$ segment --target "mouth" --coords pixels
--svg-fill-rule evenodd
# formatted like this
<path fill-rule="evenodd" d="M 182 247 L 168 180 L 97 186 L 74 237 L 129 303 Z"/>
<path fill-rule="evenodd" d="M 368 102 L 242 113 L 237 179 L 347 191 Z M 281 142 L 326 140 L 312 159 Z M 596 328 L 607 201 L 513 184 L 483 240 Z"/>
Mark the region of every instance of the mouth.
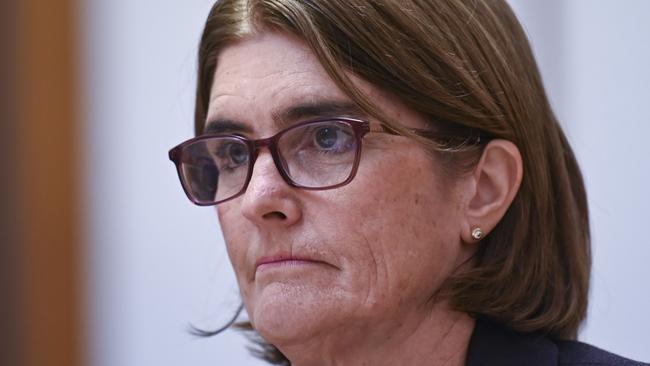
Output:
<path fill-rule="evenodd" d="M 298 256 L 292 255 L 281 255 L 277 255 L 261 257 L 256 263 L 256 272 L 259 272 L 275 268 L 286 267 L 299 267 L 311 265 L 322 264 L 328 264 L 322 261 L 307 257 Z"/>

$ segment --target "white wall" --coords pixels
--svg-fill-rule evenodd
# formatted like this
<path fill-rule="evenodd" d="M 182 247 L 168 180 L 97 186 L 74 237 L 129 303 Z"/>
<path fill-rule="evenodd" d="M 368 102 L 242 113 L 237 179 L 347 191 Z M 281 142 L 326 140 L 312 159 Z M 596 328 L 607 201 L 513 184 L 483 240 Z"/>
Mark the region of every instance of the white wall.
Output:
<path fill-rule="evenodd" d="M 244 347 L 244 339 L 233 332 L 209 339 L 198 339 L 187 332 L 190 324 L 214 329 L 230 318 L 239 303 L 235 281 L 225 252 L 214 209 L 191 206 L 180 188 L 173 165 L 167 158 L 168 149 L 192 135 L 193 97 L 197 46 L 201 30 L 211 4 L 209 0 L 178 1 L 164 0 L 86 0 L 83 12 L 86 51 L 87 135 L 88 259 L 87 263 L 88 313 L 90 354 L 88 364 L 97 366 L 253 365 Z"/>
<path fill-rule="evenodd" d="M 647 109 L 650 102 L 650 44 L 650 0 L 570 0 L 537 1 L 511 0 L 512 4 L 529 33 L 557 113 L 575 150 L 586 181 L 590 208 L 593 242 L 593 262 L 591 300 L 588 320 L 579 337 L 583 340 L 632 358 L 650 361 L 650 337 L 647 332 L 650 325 L 650 265 L 650 237 L 647 233 L 650 203 L 650 119 Z"/>
<path fill-rule="evenodd" d="M 83 7 L 87 109 L 87 234 L 88 343 L 90 348 L 88 365 L 104 366 L 262 364 L 247 355 L 243 337 L 232 331 L 210 339 L 196 339 L 187 333 L 188 324 L 214 328 L 229 318 L 240 300 L 213 209 L 193 207 L 183 195 L 172 165 L 165 157 L 169 148 L 192 135 L 192 123 L 196 44 L 212 0 L 110 0 L 85 0 Z M 629 357 L 650 361 L 647 332 L 650 326 L 648 285 L 650 252 L 645 208 L 650 206 L 648 184 L 650 120 L 645 110 L 650 99 L 650 66 L 649 32 L 650 1 L 549 0 L 542 2 L 511 0 L 531 35 L 551 97 L 582 164 L 590 196 L 594 242 L 594 285 L 589 319 L 581 338 Z"/>

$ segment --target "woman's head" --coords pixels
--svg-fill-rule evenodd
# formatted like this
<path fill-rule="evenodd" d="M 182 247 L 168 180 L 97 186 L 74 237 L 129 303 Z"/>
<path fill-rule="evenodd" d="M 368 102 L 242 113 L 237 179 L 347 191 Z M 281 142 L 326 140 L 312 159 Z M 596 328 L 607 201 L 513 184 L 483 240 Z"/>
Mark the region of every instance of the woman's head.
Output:
<path fill-rule="evenodd" d="M 529 45 L 511 10 L 504 1 L 359 1 L 220 0 L 211 12 L 201 41 L 196 111 L 196 133 L 202 134 L 208 121 L 238 121 L 248 129 L 249 138 L 269 137 L 280 130 L 277 116 L 300 103 L 349 102 L 357 108 L 346 115 L 361 118 L 400 134 L 368 134 L 364 139 L 358 174 L 347 186 L 325 191 L 307 191 L 290 187 L 282 180 L 268 154 L 260 153 L 247 191 L 241 196 L 218 206 L 221 223 L 245 302 L 255 327 L 267 338 L 289 343 L 297 336 L 312 336 L 320 331 L 341 330 L 352 324 L 362 331 L 363 322 L 379 314 L 407 313 L 426 303 L 439 300 L 458 311 L 490 317 L 520 331 L 540 330 L 561 338 L 573 338 L 586 312 L 590 259 L 587 208 L 581 176 L 571 150 L 549 106 Z M 278 256 L 306 257 L 318 264 L 258 272 L 260 263 Z M 472 240 L 471 229 L 481 227 L 488 235 L 480 241 Z M 413 129 L 427 130 L 437 137 L 426 143 Z M 302 329 L 290 328 L 300 322 Z"/>

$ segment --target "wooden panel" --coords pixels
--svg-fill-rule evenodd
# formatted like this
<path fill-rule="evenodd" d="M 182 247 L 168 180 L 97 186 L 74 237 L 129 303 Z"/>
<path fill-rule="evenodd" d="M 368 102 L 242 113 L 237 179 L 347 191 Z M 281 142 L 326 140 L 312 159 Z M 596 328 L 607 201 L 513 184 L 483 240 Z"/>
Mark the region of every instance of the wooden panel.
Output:
<path fill-rule="evenodd" d="M 17 238 L 18 233 L 15 227 L 15 208 L 17 204 L 14 193 L 17 185 L 16 176 L 11 173 L 15 171 L 14 159 L 15 153 L 15 126 L 12 122 L 16 120 L 15 96 L 13 89 L 16 83 L 15 77 L 17 61 L 15 57 L 15 39 L 12 35 L 16 33 L 14 18 L 15 8 L 13 1 L 0 1 L 0 59 L 0 211 L 0 365 L 23 365 L 24 360 L 20 357 L 24 354 L 22 328 L 20 322 L 21 317 L 21 290 L 19 277 L 20 269 L 17 263 L 19 258 L 19 248 Z"/>
<path fill-rule="evenodd" d="M 78 60 L 75 23 L 75 3 L 71 0 L 21 0 L 16 2 L 18 71 L 16 88 L 18 115 L 16 126 L 17 180 L 19 189 L 16 198 L 20 222 L 18 227 L 21 246 L 20 274 L 22 294 L 22 314 L 21 325 L 24 331 L 25 366 L 73 366 L 81 364 L 80 331 L 81 327 L 79 263 L 79 196 L 78 99 L 77 86 Z"/>

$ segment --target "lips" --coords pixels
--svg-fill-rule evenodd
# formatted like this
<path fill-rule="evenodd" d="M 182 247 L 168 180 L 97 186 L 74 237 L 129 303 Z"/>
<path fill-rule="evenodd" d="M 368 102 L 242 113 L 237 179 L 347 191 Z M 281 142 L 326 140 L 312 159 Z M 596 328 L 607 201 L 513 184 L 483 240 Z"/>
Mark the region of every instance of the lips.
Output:
<path fill-rule="evenodd" d="M 302 263 L 322 263 L 324 262 L 307 257 L 288 255 L 284 255 L 280 254 L 280 255 L 267 256 L 259 258 L 256 263 L 256 268 L 266 265 L 274 265 L 289 264 L 293 263 L 297 264 Z"/>
<path fill-rule="evenodd" d="M 331 266 L 330 264 L 312 257 L 298 255 L 284 254 L 275 254 L 277 255 L 265 256 L 259 258 L 256 262 L 255 266 L 256 272 L 261 270 L 280 267 L 285 266 L 298 266 L 307 265 L 322 264 L 326 265 Z"/>

